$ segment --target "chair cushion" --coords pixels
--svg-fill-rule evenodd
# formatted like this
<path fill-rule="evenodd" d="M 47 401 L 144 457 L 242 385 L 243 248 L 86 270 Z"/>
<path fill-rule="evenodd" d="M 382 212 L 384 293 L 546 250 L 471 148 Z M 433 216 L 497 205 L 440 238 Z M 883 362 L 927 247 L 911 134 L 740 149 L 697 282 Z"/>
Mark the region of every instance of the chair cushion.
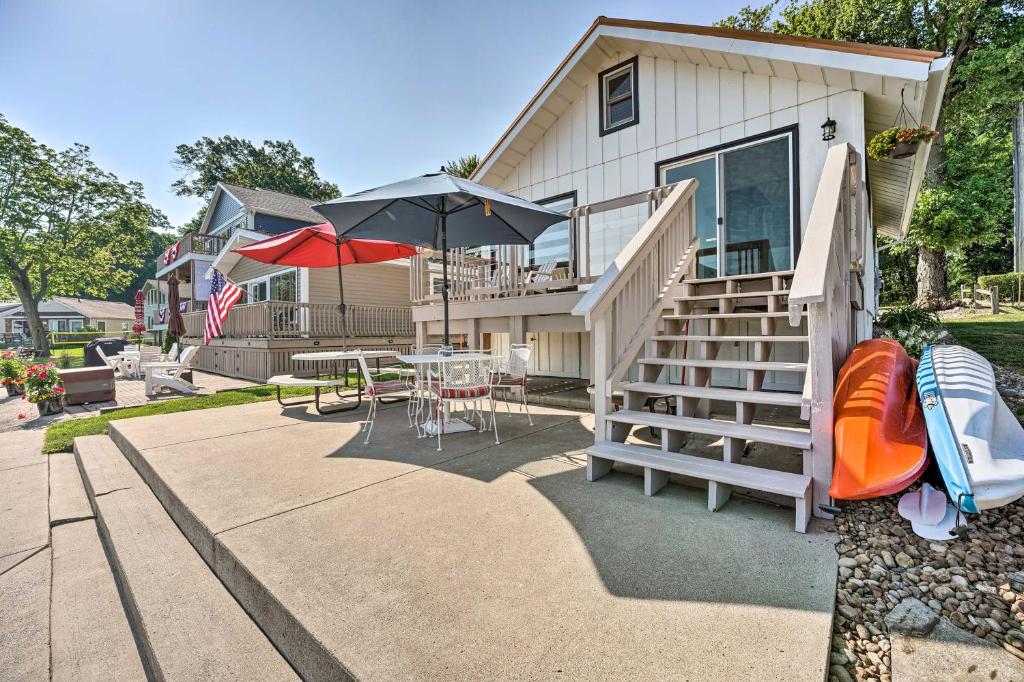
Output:
<path fill-rule="evenodd" d="M 491 384 L 497 386 L 527 386 L 527 376 L 517 376 L 501 373 L 492 375 Z"/>
<path fill-rule="evenodd" d="M 488 395 L 490 391 L 490 386 L 468 387 L 442 387 L 436 383 L 431 383 L 431 391 L 443 399 L 469 399 L 483 397 Z"/>
<path fill-rule="evenodd" d="M 410 386 L 403 380 L 391 380 L 387 381 L 376 382 L 371 386 L 367 387 L 366 394 L 370 396 L 389 394 L 408 391 Z"/>

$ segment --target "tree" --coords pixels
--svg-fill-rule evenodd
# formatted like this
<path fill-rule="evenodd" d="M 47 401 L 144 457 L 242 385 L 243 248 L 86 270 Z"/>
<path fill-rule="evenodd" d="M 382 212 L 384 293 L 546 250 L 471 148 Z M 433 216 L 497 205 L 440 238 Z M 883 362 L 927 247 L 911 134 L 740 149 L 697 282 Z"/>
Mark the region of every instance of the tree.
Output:
<path fill-rule="evenodd" d="M 10 283 L 23 306 L 35 347 L 48 354 L 49 346 L 38 312 L 39 303 L 50 295 L 83 293 L 103 297 L 109 292 L 123 290 L 149 250 L 150 229 L 166 227 L 166 217 L 145 202 L 141 184 L 120 182 L 115 176 L 100 169 L 90 158 L 88 147 L 79 144 L 57 153 L 0 117 L 0 277 Z"/>
<path fill-rule="evenodd" d="M 947 302 L 947 255 L 966 248 L 1002 248 L 1011 210 L 1009 150 L 1010 100 L 1019 98 L 1024 85 L 1022 0 L 792 0 L 773 19 L 778 0 L 758 9 L 747 7 L 720 23 L 729 26 L 804 36 L 934 50 L 954 57 L 951 77 L 943 99 L 938 138 L 932 143 L 931 160 L 913 215 L 909 237 L 917 248 L 917 302 L 934 308 Z"/>
<path fill-rule="evenodd" d="M 217 183 L 221 181 L 246 187 L 272 190 L 296 195 L 323 202 L 338 197 L 341 193 L 336 185 L 320 178 L 315 168 L 315 160 L 309 156 L 303 156 L 292 141 L 265 140 L 260 147 L 246 139 L 226 135 L 215 139 L 206 136 L 191 144 L 177 145 L 172 165 L 184 174 L 171 185 L 177 195 L 209 199 Z M 201 223 L 205 208 L 182 229 L 184 233 L 196 231 Z"/>
<path fill-rule="evenodd" d="M 447 162 L 443 167 L 447 172 L 453 175 L 464 178 L 469 178 L 481 162 L 476 153 L 468 156 L 460 157 L 455 160 Z"/>

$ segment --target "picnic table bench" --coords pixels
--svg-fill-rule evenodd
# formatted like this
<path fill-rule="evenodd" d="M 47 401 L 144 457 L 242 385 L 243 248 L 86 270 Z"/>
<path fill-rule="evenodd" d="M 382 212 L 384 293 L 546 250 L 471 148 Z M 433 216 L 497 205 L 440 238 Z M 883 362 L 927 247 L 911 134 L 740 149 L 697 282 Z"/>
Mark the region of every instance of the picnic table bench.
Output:
<path fill-rule="evenodd" d="M 319 414 L 329 414 L 348 411 L 356 409 L 360 406 L 362 398 L 362 384 L 357 378 L 357 397 L 356 402 L 350 405 L 340 405 L 332 407 L 323 407 L 320 402 L 322 390 L 333 388 L 338 398 L 342 397 L 340 390 L 343 385 L 347 385 L 346 377 L 305 377 L 289 374 L 270 377 L 266 383 L 276 387 L 277 401 L 283 407 L 313 403 Z M 314 396 L 312 400 L 306 399 L 295 400 L 285 403 L 281 394 L 281 387 L 296 387 L 313 388 Z"/>

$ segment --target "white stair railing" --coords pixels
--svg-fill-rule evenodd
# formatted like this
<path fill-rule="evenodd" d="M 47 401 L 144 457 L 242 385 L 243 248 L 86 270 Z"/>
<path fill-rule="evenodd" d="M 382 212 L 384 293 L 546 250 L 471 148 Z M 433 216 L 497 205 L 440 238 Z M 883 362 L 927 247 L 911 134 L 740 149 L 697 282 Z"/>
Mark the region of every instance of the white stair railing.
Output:
<path fill-rule="evenodd" d="M 830 503 L 829 491 L 833 466 L 833 397 L 837 372 L 850 352 L 853 334 L 851 293 L 863 248 L 865 227 L 863 186 L 860 180 L 860 155 L 847 143 L 830 148 L 828 152 L 813 204 L 788 299 L 790 325 L 799 326 L 803 307 L 807 308 L 809 355 L 801 410 L 803 419 L 809 419 L 812 439 L 811 462 L 805 462 L 805 472 L 812 475 L 813 512 L 816 516 L 829 517 L 819 507 Z"/>
<path fill-rule="evenodd" d="M 694 196 L 697 186 L 697 180 L 688 180 L 677 185 L 614 261 L 574 307 L 573 314 L 584 317 L 585 327 L 591 334 L 591 351 L 593 358 L 591 378 L 594 386 L 595 440 L 599 442 L 607 439 L 607 415 L 612 409 L 612 393 L 616 384 L 624 375 L 655 329 L 668 300 L 676 289 L 676 285 L 689 268 L 696 251 L 695 224 L 696 220 Z"/>

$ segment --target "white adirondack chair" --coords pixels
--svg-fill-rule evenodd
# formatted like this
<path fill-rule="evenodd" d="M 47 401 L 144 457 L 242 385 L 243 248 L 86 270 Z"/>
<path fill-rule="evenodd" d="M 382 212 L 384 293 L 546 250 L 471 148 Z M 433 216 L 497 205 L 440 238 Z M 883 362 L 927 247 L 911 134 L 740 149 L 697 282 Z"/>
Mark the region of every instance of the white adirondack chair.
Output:
<path fill-rule="evenodd" d="M 181 374 L 190 369 L 195 353 L 200 349 L 196 346 L 188 346 L 181 351 L 179 360 L 174 367 L 151 367 L 146 370 L 146 396 L 154 396 L 158 389 L 169 389 L 187 395 L 196 392 L 196 386 L 182 378 Z"/>
<path fill-rule="evenodd" d="M 169 349 L 169 352 L 165 355 L 160 355 L 160 361 L 170 362 L 178 360 L 179 351 L 179 347 L 177 342 L 173 342 Z"/>
<path fill-rule="evenodd" d="M 125 367 L 123 360 L 120 358 L 106 356 L 101 347 L 97 345 L 96 350 L 99 357 L 105 365 L 109 367 L 117 374 L 119 374 L 123 377 L 127 377 L 128 373 Z"/>

